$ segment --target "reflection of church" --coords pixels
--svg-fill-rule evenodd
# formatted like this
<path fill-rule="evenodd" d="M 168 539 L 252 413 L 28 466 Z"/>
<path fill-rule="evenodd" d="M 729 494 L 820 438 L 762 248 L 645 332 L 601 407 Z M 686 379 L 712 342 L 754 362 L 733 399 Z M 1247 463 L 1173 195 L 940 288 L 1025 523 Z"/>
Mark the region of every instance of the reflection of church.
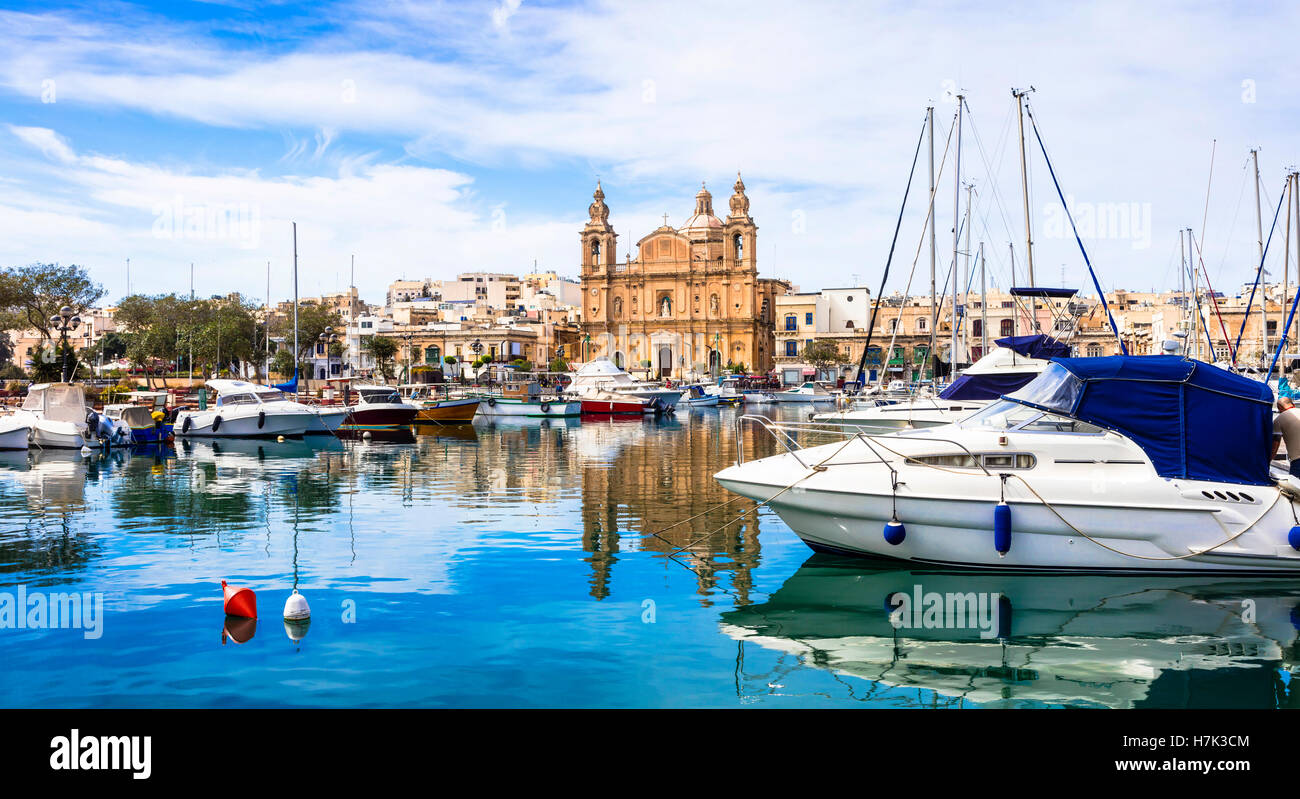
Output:
<path fill-rule="evenodd" d="M 790 292 L 789 283 L 756 276 L 756 226 L 749 214 L 749 199 L 738 175 L 726 221 L 714 216 L 711 195 L 704 187 L 697 193 L 694 214 L 678 229 L 666 223 L 637 242 L 637 257 L 617 262 L 617 240 L 599 182 L 589 209 L 590 220 L 582 231 L 582 324 L 586 351 L 573 354 L 582 361 L 605 355 L 625 369 L 649 366 L 660 376 L 682 377 L 691 372 L 705 373 L 742 363 L 749 371 L 766 373 L 774 368 L 774 297 Z"/>

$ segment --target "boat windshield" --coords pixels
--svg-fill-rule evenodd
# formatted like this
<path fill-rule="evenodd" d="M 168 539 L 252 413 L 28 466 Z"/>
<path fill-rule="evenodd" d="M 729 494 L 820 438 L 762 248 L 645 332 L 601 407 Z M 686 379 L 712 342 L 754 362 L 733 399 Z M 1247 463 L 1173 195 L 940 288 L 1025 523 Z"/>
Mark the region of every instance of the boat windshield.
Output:
<path fill-rule="evenodd" d="M 263 403 L 283 401 L 287 401 L 283 392 L 277 391 L 258 392 L 257 396 Z"/>
<path fill-rule="evenodd" d="M 1066 416 L 1045 411 L 1007 400 L 998 400 L 959 423 L 962 428 L 987 429 L 1021 432 L 1042 432 L 1092 434 L 1102 434 L 1104 430 L 1094 425 Z"/>
<path fill-rule="evenodd" d="M 374 390 L 363 390 L 360 392 L 363 402 L 375 404 L 390 403 L 400 403 L 401 400 L 397 392 L 391 389 L 378 389 Z"/>
<path fill-rule="evenodd" d="M 222 395 L 218 397 L 218 404 L 223 406 L 243 404 L 256 404 L 256 400 L 252 394 L 244 393 L 238 394 Z"/>
<path fill-rule="evenodd" d="M 1067 414 L 1073 413 L 1082 391 L 1083 381 L 1060 364 L 1052 362 L 1048 365 L 1040 375 L 1013 393 L 1006 395 L 1012 399 L 1041 408 Z"/>

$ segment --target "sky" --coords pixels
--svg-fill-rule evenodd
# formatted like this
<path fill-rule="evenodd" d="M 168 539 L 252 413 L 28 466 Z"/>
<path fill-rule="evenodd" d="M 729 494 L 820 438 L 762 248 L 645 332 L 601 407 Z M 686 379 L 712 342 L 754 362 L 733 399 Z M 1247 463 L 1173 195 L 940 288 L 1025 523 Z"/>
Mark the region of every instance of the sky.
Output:
<path fill-rule="evenodd" d="M 263 2 L 3 3 L 0 27 L 0 266 L 53 262 L 83 264 L 114 301 L 127 293 L 189 292 L 203 296 L 238 291 L 256 300 L 279 299 L 290 296 L 295 221 L 302 296 L 347 288 L 352 273 L 364 300 L 381 303 L 388 282 L 482 270 L 527 273 L 535 268 L 577 277 L 580 232 L 597 179 L 605 192 L 622 257 L 663 220 L 682 225 L 703 182 L 722 217 L 738 170 L 751 198 L 760 275 L 791 280 L 802 290 L 881 283 L 928 105 L 935 107 L 937 269 L 941 286 L 953 257 L 953 226 L 970 206 L 970 252 L 984 248 L 989 287 L 1004 287 L 1025 282 L 1025 228 L 1013 87 L 1029 88 L 1028 104 L 1101 286 L 1145 290 L 1179 287 L 1179 229 L 1193 228 L 1211 284 L 1232 295 L 1253 278 L 1260 259 L 1250 150 L 1258 148 L 1263 236 L 1267 238 L 1288 170 L 1300 163 L 1300 71 L 1292 54 L 1300 7 L 1283 3 L 1034 3 L 1013 12 L 1002 3 L 644 2 Z M 1028 117 L 1024 118 L 1036 282 L 1094 291 Z M 929 291 L 927 149 L 923 143 L 893 253 L 887 290 Z M 1269 249 L 1266 269 L 1281 279 L 1285 212 Z M 964 226 L 958 279 L 979 290 L 978 269 L 967 270 Z M 959 148 L 953 126 L 958 92 L 966 97 Z M 960 150 L 961 203 L 954 215 L 955 163 Z"/>

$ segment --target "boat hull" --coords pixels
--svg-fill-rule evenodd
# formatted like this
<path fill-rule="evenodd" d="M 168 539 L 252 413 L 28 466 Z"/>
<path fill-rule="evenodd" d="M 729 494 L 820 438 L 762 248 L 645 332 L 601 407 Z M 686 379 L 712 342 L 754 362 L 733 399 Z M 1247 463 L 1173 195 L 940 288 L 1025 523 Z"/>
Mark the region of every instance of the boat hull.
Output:
<path fill-rule="evenodd" d="M 11 420 L 0 420 L 0 451 L 9 451 L 28 450 L 30 445 L 31 429 L 30 425 Z"/>
<path fill-rule="evenodd" d="M 304 435 L 317 417 L 310 412 L 298 413 L 267 413 L 260 426 L 258 414 L 230 418 L 214 411 L 199 411 L 179 413 L 174 426 L 174 435 L 178 437 L 229 438 L 260 438 L 284 436 L 288 437 Z"/>
<path fill-rule="evenodd" d="M 781 455 L 722 470 L 714 477 L 728 490 L 761 501 L 771 500 L 770 506 L 809 547 L 817 551 L 956 568 L 1069 572 L 1235 572 L 1300 573 L 1300 553 L 1288 546 L 1287 534 L 1294 522 L 1286 500 L 1275 487 L 1250 487 L 1251 504 L 1199 500 L 1200 490 L 1227 492 L 1242 486 L 1187 481 L 1184 494 L 1166 494 L 1157 499 L 1136 489 L 1129 495 L 1117 486 L 1091 493 L 1085 479 L 1082 491 L 1044 480 L 1035 488 L 1050 499 L 1051 507 L 1014 481 L 1007 482 L 1006 497 L 1012 519 L 1009 550 L 1001 555 L 995 546 L 994 510 L 1001 498 L 998 476 L 947 477 L 951 490 L 933 488 L 919 467 L 900 472 L 898 495 L 891 493 L 888 470 L 881 465 L 855 488 L 837 480 L 834 469 L 813 474 L 790 455 Z M 902 542 L 891 545 L 883 536 L 884 524 L 896 516 L 907 529 Z M 1181 504 L 1178 498 L 1190 495 L 1198 499 Z"/>
<path fill-rule="evenodd" d="M 411 426 L 419 409 L 411 405 L 395 405 L 365 406 L 354 406 L 341 429 L 353 431 L 398 430 Z"/>
<path fill-rule="evenodd" d="M 581 413 L 591 415 L 640 415 L 654 411 L 645 402 L 629 400 L 581 399 Z"/>
<path fill-rule="evenodd" d="M 152 425 L 145 427 L 131 428 L 131 439 L 134 444 L 150 444 L 163 443 L 173 439 L 173 424 L 165 424 L 156 426 Z"/>
<path fill-rule="evenodd" d="M 571 402 L 552 401 L 538 402 L 528 402 L 514 399 L 490 397 L 481 403 L 477 415 L 487 417 L 529 417 L 540 418 L 576 416 L 581 415 L 582 403 L 577 401 Z"/>
<path fill-rule="evenodd" d="M 307 434 L 331 434 L 337 431 L 348 418 L 349 412 L 348 408 L 312 407 L 313 418 L 305 432 Z"/>
<path fill-rule="evenodd" d="M 419 409 L 414 419 L 415 424 L 463 424 L 471 422 L 478 411 L 481 401 L 477 398 L 442 401 Z"/>

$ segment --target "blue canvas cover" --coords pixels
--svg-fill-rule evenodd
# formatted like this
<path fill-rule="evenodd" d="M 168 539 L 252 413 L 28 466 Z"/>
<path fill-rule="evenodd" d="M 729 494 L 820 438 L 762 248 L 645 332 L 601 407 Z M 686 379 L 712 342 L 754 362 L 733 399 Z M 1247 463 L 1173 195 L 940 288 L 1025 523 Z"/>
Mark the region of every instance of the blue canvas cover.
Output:
<path fill-rule="evenodd" d="M 1022 356 L 1046 360 L 1068 357 L 1070 353 L 1070 349 L 1068 345 L 1044 334 L 1006 337 L 995 340 L 997 345 L 1014 351 Z"/>
<path fill-rule="evenodd" d="M 1034 373 L 1022 372 L 1023 373 L 962 375 L 940 393 L 939 398 L 946 400 L 993 400 L 1020 388 L 1038 375 Z"/>
<path fill-rule="evenodd" d="M 292 381 L 280 384 L 274 384 L 272 387 L 282 392 L 296 394 L 298 389 L 298 373 L 296 368 Z"/>
<path fill-rule="evenodd" d="M 1036 372 L 1002 373 L 962 374 L 939 395 L 940 399 L 951 400 L 993 400 L 1019 389 L 1037 376 Z M 1043 334 L 1013 337 L 1003 337 L 994 342 L 999 346 L 1011 350 L 1025 357 L 1046 360 L 1056 357 L 1063 357 L 1069 355 L 1069 346 Z"/>
<path fill-rule="evenodd" d="M 1272 391 L 1267 385 L 1194 360 L 1158 355 L 1154 356 L 1114 356 L 1095 358 L 1056 358 L 1044 374 L 1008 399 L 1061 413 L 1119 432 L 1139 445 L 1150 458 L 1158 474 L 1165 477 L 1261 485 L 1272 485 L 1268 471 L 1272 429 Z"/>

